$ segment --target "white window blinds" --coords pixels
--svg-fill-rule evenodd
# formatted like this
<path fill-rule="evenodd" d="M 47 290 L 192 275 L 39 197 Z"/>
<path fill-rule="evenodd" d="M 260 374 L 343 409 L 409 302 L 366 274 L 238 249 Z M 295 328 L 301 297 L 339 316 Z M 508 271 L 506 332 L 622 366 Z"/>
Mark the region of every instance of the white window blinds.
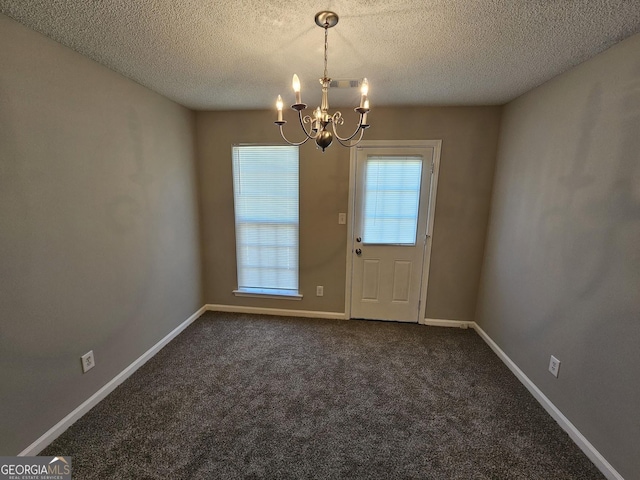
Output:
<path fill-rule="evenodd" d="M 365 167 L 363 243 L 372 244 L 397 244 L 414 245 L 416 241 L 422 167 L 422 157 L 396 157 L 371 156 L 366 159 Z"/>
<path fill-rule="evenodd" d="M 257 293 L 293 295 L 298 293 L 298 245 L 299 201 L 298 148 L 289 146 L 233 146 L 233 171 L 238 281 L 238 290 Z"/>

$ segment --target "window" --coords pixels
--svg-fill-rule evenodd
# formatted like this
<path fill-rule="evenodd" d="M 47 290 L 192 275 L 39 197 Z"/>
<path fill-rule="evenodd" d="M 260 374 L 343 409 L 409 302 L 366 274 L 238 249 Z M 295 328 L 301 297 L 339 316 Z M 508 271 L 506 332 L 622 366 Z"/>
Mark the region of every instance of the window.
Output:
<path fill-rule="evenodd" d="M 363 233 L 363 243 L 368 244 L 386 244 L 415 245 L 416 239 L 422 169 L 422 157 L 398 157 L 368 156 L 365 165 L 365 187 Z"/>
<path fill-rule="evenodd" d="M 233 294 L 240 295 L 273 296 L 300 299 L 298 292 L 298 273 L 299 189 L 298 148 L 289 146 L 271 146 L 243 145 L 233 147 L 233 170 L 238 288 Z"/>

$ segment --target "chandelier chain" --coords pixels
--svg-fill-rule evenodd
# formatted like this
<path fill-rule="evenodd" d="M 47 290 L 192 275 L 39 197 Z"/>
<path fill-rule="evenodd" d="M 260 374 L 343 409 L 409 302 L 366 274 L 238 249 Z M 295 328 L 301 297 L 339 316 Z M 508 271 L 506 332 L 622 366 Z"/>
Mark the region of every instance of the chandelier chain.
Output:
<path fill-rule="evenodd" d="M 324 78 L 328 77 L 327 65 L 328 53 L 327 55 L 328 49 L 328 23 L 325 23 L 325 28 L 324 26 L 325 32 L 324 53 Z"/>

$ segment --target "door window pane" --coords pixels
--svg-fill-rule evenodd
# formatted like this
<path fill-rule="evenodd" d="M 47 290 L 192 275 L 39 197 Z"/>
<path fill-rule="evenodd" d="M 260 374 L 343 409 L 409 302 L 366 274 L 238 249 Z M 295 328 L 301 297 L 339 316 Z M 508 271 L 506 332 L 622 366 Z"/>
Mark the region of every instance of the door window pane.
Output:
<path fill-rule="evenodd" d="M 416 239 L 422 169 L 422 158 L 418 156 L 404 156 L 400 157 L 380 156 L 369 156 L 365 163 L 364 208 L 363 223 L 363 243 L 374 244 L 394 244 L 415 245 Z"/>

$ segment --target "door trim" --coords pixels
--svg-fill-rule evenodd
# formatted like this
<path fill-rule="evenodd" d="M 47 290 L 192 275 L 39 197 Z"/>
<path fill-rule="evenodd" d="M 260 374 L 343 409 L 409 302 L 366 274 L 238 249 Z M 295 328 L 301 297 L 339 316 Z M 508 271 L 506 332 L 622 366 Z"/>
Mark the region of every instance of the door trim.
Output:
<path fill-rule="evenodd" d="M 357 148 L 412 148 L 434 148 L 433 171 L 431 178 L 431 188 L 429 198 L 427 226 L 427 239 L 423 259 L 422 276 L 418 320 L 418 324 L 425 324 L 426 308 L 430 264 L 433 236 L 433 232 L 441 151 L 442 140 L 370 140 L 360 142 L 357 147 L 352 147 L 350 153 L 348 208 L 346 260 L 345 298 L 345 319 L 351 319 L 351 299 L 354 246 L 353 232 L 354 226 L 356 176 Z"/>

